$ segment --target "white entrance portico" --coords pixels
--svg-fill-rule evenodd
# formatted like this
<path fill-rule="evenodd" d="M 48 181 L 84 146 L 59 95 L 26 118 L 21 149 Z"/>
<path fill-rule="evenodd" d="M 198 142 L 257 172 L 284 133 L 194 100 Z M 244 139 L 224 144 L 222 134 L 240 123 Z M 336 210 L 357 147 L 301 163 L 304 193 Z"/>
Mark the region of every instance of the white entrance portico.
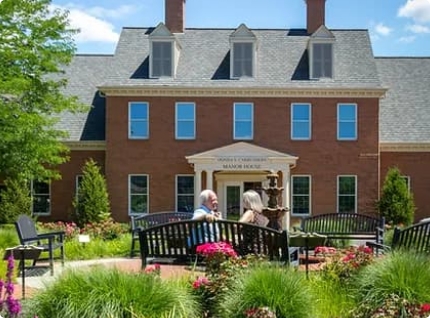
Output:
<path fill-rule="evenodd" d="M 198 197 L 203 188 L 203 183 L 206 189 L 213 189 L 217 193 L 219 202 L 220 209 L 223 213 L 223 217 L 226 217 L 227 209 L 227 192 L 236 189 L 241 198 L 244 191 L 244 184 L 262 183 L 263 187 L 268 186 L 267 173 L 276 173 L 283 178 L 278 178 L 278 186 L 283 187 L 282 200 L 279 204 L 288 208 L 290 204 L 289 199 L 290 171 L 295 165 L 298 157 L 265 148 L 244 142 L 238 142 L 233 144 L 192 155 L 186 157 L 189 163 L 193 165 L 195 174 L 195 185 L 194 192 L 195 200 L 194 205 L 199 206 Z M 289 228 L 289 214 L 287 213 L 284 222 L 284 227 Z M 263 192 L 263 203 L 267 204 L 267 198 Z M 202 175 L 204 171 L 206 178 L 202 181 Z M 239 205 L 242 212 L 241 199 Z"/>

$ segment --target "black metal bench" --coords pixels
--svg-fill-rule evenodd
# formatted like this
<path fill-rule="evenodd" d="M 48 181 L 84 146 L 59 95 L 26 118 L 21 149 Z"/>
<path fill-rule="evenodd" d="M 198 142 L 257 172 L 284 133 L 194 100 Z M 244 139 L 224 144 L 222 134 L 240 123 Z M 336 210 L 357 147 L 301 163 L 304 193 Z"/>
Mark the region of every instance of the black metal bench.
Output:
<path fill-rule="evenodd" d="M 413 250 L 419 252 L 430 253 L 430 219 L 429 221 L 417 223 L 407 227 L 403 228 L 395 227 L 392 242 L 390 246 L 368 242 L 367 245 L 373 247 L 379 248 L 385 250 L 400 250 L 398 249 Z"/>
<path fill-rule="evenodd" d="M 143 269 L 151 257 L 153 262 L 158 262 L 166 260 L 176 264 L 190 264 L 197 259 L 196 248 L 197 246 L 206 242 L 213 242 L 222 241 L 229 242 L 240 256 L 251 254 L 267 256 L 272 261 L 278 261 L 285 264 L 298 263 L 298 248 L 289 248 L 288 235 L 286 231 L 281 232 L 270 228 L 257 226 L 257 225 L 227 220 L 220 220 L 210 223 L 204 221 L 192 220 L 184 220 L 180 221 L 167 223 L 142 229 L 138 232 L 140 244 L 140 252 Z M 214 234 L 205 240 L 205 233 L 212 233 Z"/>
<path fill-rule="evenodd" d="M 141 215 L 135 216 L 131 216 L 131 231 L 132 239 L 131 246 L 130 257 L 134 257 L 136 253 L 140 250 L 136 248 L 136 242 L 138 242 L 139 238 L 138 234 L 139 230 L 154 226 L 161 224 L 182 220 L 187 220 L 192 219 L 193 213 L 185 212 L 158 212 L 156 213 L 149 213 Z"/>
<path fill-rule="evenodd" d="M 326 236 L 328 241 L 337 240 L 360 240 L 373 241 L 378 244 L 383 244 L 383 239 L 385 224 L 385 219 L 362 214 L 352 213 L 328 213 L 330 214 L 325 214 L 306 217 L 302 221 L 299 230 L 306 233 L 315 233 Z"/>

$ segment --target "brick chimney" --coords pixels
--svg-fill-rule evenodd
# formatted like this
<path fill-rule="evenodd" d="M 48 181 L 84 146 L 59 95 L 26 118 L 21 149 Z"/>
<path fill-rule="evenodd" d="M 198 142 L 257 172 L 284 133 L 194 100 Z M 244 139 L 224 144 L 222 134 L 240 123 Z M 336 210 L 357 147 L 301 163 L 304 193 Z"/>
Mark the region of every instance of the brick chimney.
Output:
<path fill-rule="evenodd" d="M 184 31 L 185 4 L 185 0 L 165 0 L 165 24 L 169 30 L 173 33 L 183 33 Z"/>
<path fill-rule="evenodd" d="M 326 0 L 305 0 L 305 1 L 307 5 L 307 30 L 308 34 L 311 34 L 315 32 L 320 26 L 325 25 L 325 4 Z"/>

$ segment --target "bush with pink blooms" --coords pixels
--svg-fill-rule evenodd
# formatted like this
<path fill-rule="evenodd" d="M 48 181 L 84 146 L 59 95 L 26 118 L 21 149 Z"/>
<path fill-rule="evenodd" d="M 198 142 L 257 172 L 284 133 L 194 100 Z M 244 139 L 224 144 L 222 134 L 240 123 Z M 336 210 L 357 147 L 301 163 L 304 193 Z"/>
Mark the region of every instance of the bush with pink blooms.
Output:
<path fill-rule="evenodd" d="M 215 306 L 221 293 L 230 287 L 234 276 L 240 270 L 248 266 L 248 260 L 240 258 L 229 242 L 214 242 L 212 243 L 206 243 L 198 246 L 196 249 L 197 254 L 203 256 L 205 265 L 205 277 L 197 277 L 197 279 L 192 282 L 193 293 L 199 297 L 205 313 L 205 317 L 213 317 Z"/>
<path fill-rule="evenodd" d="M 352 246 L 342 250 L 333 250 L 331 251 L 327 250 L 328 253 L 332 255 L 327 261 L 326 265 L 323 267 L 322 274 L 328 277 L 328 278 L 346 280 L 352 277 L 360 271 L 363 267 L 368 265 L 373 262 L 373 251 L 370 247 L 364 246 Z"/>

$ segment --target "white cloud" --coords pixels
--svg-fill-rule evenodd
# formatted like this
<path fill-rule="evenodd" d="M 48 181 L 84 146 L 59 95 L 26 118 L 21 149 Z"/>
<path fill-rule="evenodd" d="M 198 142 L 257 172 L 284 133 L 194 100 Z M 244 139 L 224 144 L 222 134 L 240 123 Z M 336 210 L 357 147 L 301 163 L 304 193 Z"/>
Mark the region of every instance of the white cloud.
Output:
<path fill-rule="evenodd" d="M 400 42 L 405 43 L 411 43 L 415 41 L 416 37 L 417 36 L 403 36 L 405 37 L 401 37 L 397 40 Z"/>
<path fill-rule="evenodd" d="M 386 36 L 390 34 L 392 31 L 392 29 L 386 26 L 382 23 L 379 23 L 375 25 L 375 32 L 380 35 Z"/>
<path fill-rule="evenodd" d="M 69 17 L 72 28 L 79 28 L 80 32 L 75 36 L 76 42 L 99 42 L 114 43 L 118 41 L 119 35 L 118 33 L 114 31 L 114 25 L 106 21 L 90 15 L 85 12 L 76 9 L 72 9 L 70 12 Z"/>
<path fill-rule="evenodd" d="M 430 0 L 407 0 L 406 4 L 398 9 L 398 17 L 404 17 L 411 18 L 415 21 L 421 23 L 425 23 L 430 22 Z"/>
<path fill-rule="evenodd" d="M 74 37 L 77 43 L 93 42 L 110 43 L 116 43 L 119 38 L 119 34 L 115 30 L 115 26 L 108 21 L 100 18 L 93 15 L 89 14 L 87 9 L 81 9 L 75 8 L 71 5 L 66 6 L 68 7 L 53 6 L 53 8 L 69 11 L 69 19 L 71 27 L 81 31 Z"/>
<path fill-rule="evenodd" d="M 121 6 L 113 9 L 109 9 L 98 6 L 89 8 L 85 10 L 88 14 L 93 15 L 100 18 L 106 18 L 104 17 L 117 19 L 118 18 L 122 18 L 127 15 L 134 12 L 137 9 L 133 6 L 129 5 L 123 5 Z"/>
<path fill-rule="evenodd" d="M 425 26 L 416 24 L 412 25 L 410 25 L 406 26 L 406 30 L 410 31 L 414 33 L 420 34 L 421 33 L 430 33 L 430 27 Z"/>

